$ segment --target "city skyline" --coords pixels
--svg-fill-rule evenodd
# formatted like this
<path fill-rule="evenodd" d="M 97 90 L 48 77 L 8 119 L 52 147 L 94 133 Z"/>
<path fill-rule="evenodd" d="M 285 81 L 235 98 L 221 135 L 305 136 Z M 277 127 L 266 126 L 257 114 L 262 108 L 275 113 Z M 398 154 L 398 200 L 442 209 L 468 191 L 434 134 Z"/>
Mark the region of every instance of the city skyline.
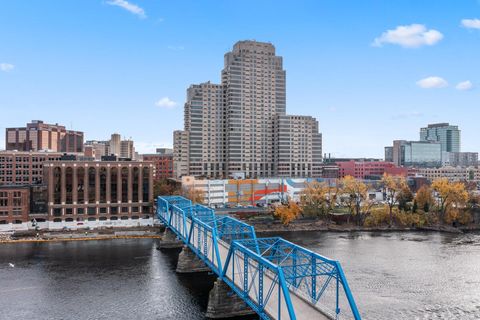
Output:
<path fill-rule="evenodd" d="M 274 44 L 279 55 L 285 58 L 284 67 L 287 73 L 287 107 L 290 113 L 310 115 L 318 119 L 326 153 L 333 156 L 366 157 L 383 157 L 383 146 L 396 139 L 416 140 L 419 128 L 431 123 L 448 122 L 459 126 L 462 131 L 462 150 L 480 151 L 480 145 L 475 138 L 476 125 L 473 119 L 480 114 L 475 108 L 478 95 L 480 61 L 474 57 L 480 46 L 480 2 L 471 0 L 458 4 L 439 3 L 434 1 L 361 5 L 351 1 L 332 3 L 304 1 L 302 5 L 268 2 L 257 4 L 259 12 L 250 12 L 248 3 L 238 8 L 226 3 L 152 3 L 145 1 L 91 1 L 79 3 L 32 4 L 10 3 L 2 5 L 0 35 L 5 40 L 0 57 L 0 104 L 5 111 L 1 121 L 0 138 L 4 142 L 5 128 L 20 126 L 33 119 L 41 119 L 48 123 L 64 123 L 68 129 L 85 131 L 85 140 L 98 139 L 118 130 L 135 141 L 136 148 L 140 153 L 151 152 L 157 147 L 172 146 L 172 130 L 182 129 L 185 88 L 191 84 L 205 81 L 220 82 L 221 56 L 238 40 L 254 39 Z M 373 13 L 376 19 L 362 20 Z M 186 18 L 191 23 L 182 25 Z"/>

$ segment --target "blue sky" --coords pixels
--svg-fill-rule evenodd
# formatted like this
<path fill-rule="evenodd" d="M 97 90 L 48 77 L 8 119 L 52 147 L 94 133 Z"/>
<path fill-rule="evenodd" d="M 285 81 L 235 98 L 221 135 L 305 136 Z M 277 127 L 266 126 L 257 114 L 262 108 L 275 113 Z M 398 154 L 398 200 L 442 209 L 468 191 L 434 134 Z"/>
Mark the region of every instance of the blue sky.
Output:
<path fill-rule="evenodd" d="M 140 152 L 152 152 L 155 146 L 172 146 L 172 130 L 183 128 L 183 106 L 186 88 L 191 84 L 207 81 L 219 82 L 224 53 L 238 40 L 251 39 L 272 42 L 283 59 L 287 77 L 287 113 L 313 115 L 319 120 L 325 152 L 338 156 L 383 157 L 383 147 L 395 139 L 418 139 L 419 128 L 429 123 L 448 122 L 459 125 L 462 131 L 462 151 L 480 151 L 477 129 L 480 110 L 480 0 L 451 1 L 447 0 L 379 0 L 251 1 L 70 0 L 33 1 L 1 1 L 0 13 L 0 149 L 4 146 L 4 127 L 22 126 L 33 119 L 62 123 L 71 128 L 84 131 L 87 139 L 106 139 L 113 131 L 132 138 Z"/>

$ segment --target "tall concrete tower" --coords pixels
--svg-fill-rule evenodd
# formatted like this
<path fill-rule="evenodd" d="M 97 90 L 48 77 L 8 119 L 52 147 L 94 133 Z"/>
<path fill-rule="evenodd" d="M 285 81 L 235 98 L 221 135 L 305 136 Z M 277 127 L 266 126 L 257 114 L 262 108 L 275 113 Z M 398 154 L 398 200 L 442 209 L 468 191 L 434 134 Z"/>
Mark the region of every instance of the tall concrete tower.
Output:
<path fill-rule="evenodd" d="M 244 172 L 247 177 L 260 176 L 271 176 L 275 175 L 274 156 L 275 148 L 274 144 L 275 124 L 276 115 L 284 115 L 286 111 L 286 94 L 285 83 L 286 73 L 283 69 L 283 62 L 281 57 L 275 55 L 275 48 L 272 44 L 253 41 L 239 41 L 234 46 L 232 51 L 225 54 L 224 63 L 224 68 L 222 72 L 222 84 L 225 90 L 226 126 L 228 130 L 226 134 L 226 147 L 227 169 L 228 173 L 237 172 Z"/>
<path fill-rule="evenodd" d="M 115 133 L 111 135 L 110 144 L 110 154 L 117 155 L 115 156 L 120 156 L 121 150 L 121 138 L 120 134 L 116 133 Z"/>

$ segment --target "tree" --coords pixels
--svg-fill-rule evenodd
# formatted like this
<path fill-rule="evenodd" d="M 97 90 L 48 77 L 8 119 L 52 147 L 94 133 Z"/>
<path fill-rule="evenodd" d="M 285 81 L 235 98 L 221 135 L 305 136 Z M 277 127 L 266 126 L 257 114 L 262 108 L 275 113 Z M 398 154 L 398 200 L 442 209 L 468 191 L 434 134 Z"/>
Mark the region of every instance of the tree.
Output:
<path fill-rule="evenodd" d="M 432 188 L 436 193 L 438 209 L 438 212 L 442 220 L 445 221 L 446 215 L 449 211 L 453 210 L 457 210 L 466 204 L 468 200 L 468 192 L 467 192 L 464 184 L 459 182 L 449 182 L 447 178 L 436 179 L 432 184 Z"/>
<path fill-rule="evenodd" d="M 393 208 L 399 201 L 399 195 L 403 194 L 407 194 L 409 190 L 407 192 L 408 186 L 404 177 L 398 176 L 392 176 L 385 173 L 383 176 L 381 181 L 383 186 L 386 197 L 386 202 L 388 206 L 389 210 L 389 224 L 391 225 L 393 221 Z"/>
<path fill-rule="evenodd" d="M 288 225 L 291 222 L 299 217 L 301 213 L 301 209 L 299 205 L 292 201 L 285 205 L 280 205 L 275 208 L 274 215 L 279 218 L 284 225 Z"/>
<path fill-rule="evenodd" d="M 301 208 L 304 214 L 308 216 L 323 216 L 328 218 L 329 213 L 333 210 L 337 201 L 338 187 L 336 183 L 334 187 L 329 183 L 313 181 L 308 183 L 302 192 L 301 197 Z"/>
<path fill-rule="evenodd" d="M 204 191 L 198 188 L 192 187 L 186 187 L 188 188 L 184 188 L 183 191 L 182 195 L 186 198 L 192 201 L 192 203 L 194 203 L 203 204 L 205 195 Z"/>
<path fill-rule="evenodd" d="M 177 195 L 181 193 L 179 188 L 177 184 L 174 182 L 170 182 L 166 179 L 162 179 L 154 182 L 153 191 L 155 200 L 158 196 L 167 195 Z"/>
<path fill-rule="evenodd" d="M 345 176 L 341 181 L 341 189 L 338 193 L 342 195 L 340 198 L 343 203 L 347 206 L 351 215 L 355 217 L 357 223 L 362 224 L 363 222 L 363 217 L 370 208 L 373 202 L 368 201 L 368 187 L 362 181 L 358 180 L 351 176 Z"/>
<path fill-rule="evenodd" d="M 415 202 L 418 208 L 422 209 L 424 212 L 428 213 L 432 207 L 435 202 L 433 197 L 432 194 L 432 190 L 428 185 L 424 185 L 420 187 L 415 196 Z"/>

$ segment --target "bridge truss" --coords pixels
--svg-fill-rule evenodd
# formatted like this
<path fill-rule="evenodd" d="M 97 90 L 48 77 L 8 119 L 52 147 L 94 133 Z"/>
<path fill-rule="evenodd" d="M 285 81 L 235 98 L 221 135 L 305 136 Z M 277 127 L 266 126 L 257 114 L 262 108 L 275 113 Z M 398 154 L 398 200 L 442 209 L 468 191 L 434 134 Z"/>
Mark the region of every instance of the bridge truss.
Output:
<path fill-rule="evenodd" d="M 157 218 L 183 242 L 223 281 L 239 296 L 263 319 L 361 319 L 359 312 L 340 263 L 278 237 L 268 238 L 257 238 L 253 227 L 232 217 L 224 215 L 216 215 L 213 209 L 199 204 L 192 204 L 190 200 L 179 196 L 160 196 L 157 200 Z"/>

